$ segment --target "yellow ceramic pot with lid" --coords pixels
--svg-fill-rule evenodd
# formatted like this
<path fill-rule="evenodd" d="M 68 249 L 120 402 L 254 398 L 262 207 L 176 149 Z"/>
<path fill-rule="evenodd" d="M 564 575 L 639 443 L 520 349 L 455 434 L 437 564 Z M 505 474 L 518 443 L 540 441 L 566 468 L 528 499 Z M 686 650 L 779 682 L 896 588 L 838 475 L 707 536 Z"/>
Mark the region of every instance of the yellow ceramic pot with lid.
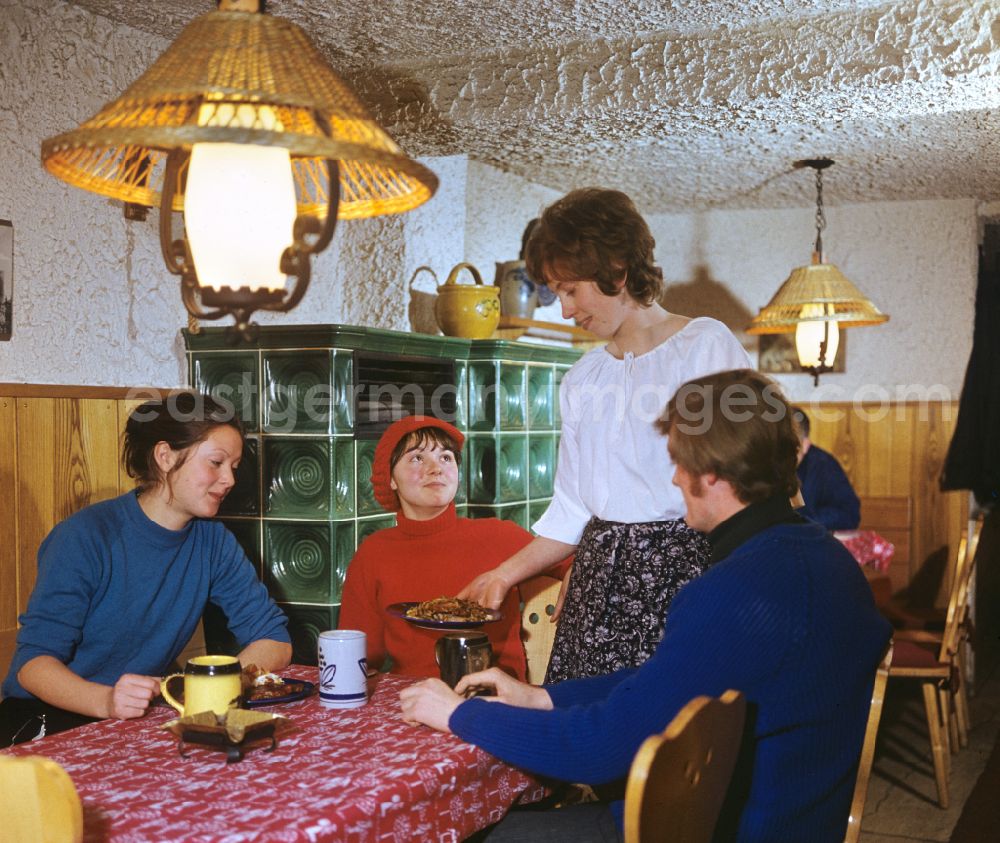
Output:
<path fill-rule="evenodd" d="M 479 272 L 472 264 L 463 262 L 458 264 L 452 269 L 443 285 L 438 286 L 435 307 L 435 317 L 443 333 L 448 336 L 476 339 L 484 339 L 490 337 L 498 326 L 500 315 L 500 290 L 498 286 L 484 284 Z M 466 268 L 474 280 L 475 284 L 459 284 L 457 280 L 459 273 Z"/>

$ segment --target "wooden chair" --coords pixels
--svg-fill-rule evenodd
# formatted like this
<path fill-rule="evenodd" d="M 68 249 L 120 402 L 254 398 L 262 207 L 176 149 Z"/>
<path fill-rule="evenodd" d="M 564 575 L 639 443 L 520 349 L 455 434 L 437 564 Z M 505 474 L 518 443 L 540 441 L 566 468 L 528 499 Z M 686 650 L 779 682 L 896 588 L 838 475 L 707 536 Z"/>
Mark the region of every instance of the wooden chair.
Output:
<path fill-rule="evenodd" d="M 961 682 L 961 660 L 959 656 L 968 601 L 968 590 L 973 560 L 967 551 L 970 540 L 963 536 L 959 544 L 955 575 L 952 581 L 944 630 L 939 636 L 932 633 L 904 634 L 896 632 L 893 661 L 890 670 L 889 678 L 916 680 L 921 683 L 933 760 L 939 805 L 945 809 L 949 804 L 950 757 L 952 742 L 961 743 L 963 728 L 967 731 L 968 725 L 967 703 L 957 700 Z M 963 707 L 962 716 L 957 711 L 959 705 Z M 974 534 L 973 540 L 978 543 L 978 534 Z M 960 715 L 965 726 L 959 725 Z"/>
<path fill-rule="evenodd" d="M 970 594 L 982 524 L 982 518 L 972 520 L 968 528 L 968 538 L 963 537 L 960 542 L 952 586 L 954 600 L 950 599 L 943 618 L 946 627 L 952 614 L 957 628 L 953 654 L 958 666 L 957 675 L 950 687 L 952 694 L 951 716 L 948 721 L 952 753 L 967 745 L 970 725 L 970 711 L 968 699 L 969 657 L 974 631 L 970 615 Z M 944 632 L 931 629 L 911 629 L 899 630 L 895 633 L 897 640 L 911 642 L 925 647 L 940 648 L 943 642 Z"/>
<path fill-rule="evenodd" d="M 3 839 L 15 841 L 38 841 L 42 843 L 77 843 L 83 838 L 83 820 L 82 807 L 76 790 L 69 776 L 61 766 L 52 760 L 39 756 L 10 757 L 0 755 L 0 815 L 3 827 Z"/>
<path fill-rule="evenodd" d="M 544 680 L 557 626 L 549 620 L 554 611 L 562 580 L 546 575 L 539 575 L 520 584 L 519 589 L 523 606 L 521 613 L 521 637 L 524 645 L 527 662 L 527 681 L 532 684 L 541 684 Z"/>
<path fill-rule="evenodd" d="M 702 696 L 696 697 L 681 709 L 662 734 L 650 737 L 640 747 L 631 766 L 625 796 L 625 843 L 646 843 L 668 839 L 673 843 L 708 843 L 712 838 L 734 769 L 742 740 L 746 704 L 742 693 L 729 689 L 719 699 Z"/>
<path fill-rule="evenodd" d="M 845 843 L 858 843 L 874 755 L 877 733 L 881 717 L 886 686 L 888 681 L 893 652 L 893 643 L 891 638 L 883 657 L 877 669 L 872 694 L 867 722 L 845 839 Z"/>

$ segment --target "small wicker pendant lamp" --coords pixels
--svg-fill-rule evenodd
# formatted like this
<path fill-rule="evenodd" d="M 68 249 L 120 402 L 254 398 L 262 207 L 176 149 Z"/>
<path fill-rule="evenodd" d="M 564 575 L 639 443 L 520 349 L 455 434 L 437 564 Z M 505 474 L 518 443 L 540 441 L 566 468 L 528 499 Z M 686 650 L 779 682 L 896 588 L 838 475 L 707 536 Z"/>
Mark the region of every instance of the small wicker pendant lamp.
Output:
<path fill-rule="evenodd" d="M 795 268 L 770 301 L 752 321 L 747 334 L 769 334 L 795 332 L 800 368 L 814 376 L 814 383 L 818 383 L 819 375 L 832 370 L 839 342 L 839 329 L 880 324 L 888 321 L 889 316 L 880 312 L 837 267 L 823 261 L 822 232 L 826 224 L 822 191 L 822 171 L 835 163 L 828 158 L 795 161 L 795 168 L 809 167 L 816 171 L 817 200 L 815 248 L 811 265 Z"/>
<path fill-rule="evenodd" d="M 42 163 L 49 172 L 72 185 L 125 202 L 127 213 L 138 206 L 159 206 L 161 247 L 169 271 L 180 276 L 184 305 L 195 318 L 211 320 L 233 314 L 237 336 L 251 336 L 250 315 L 256 310 L 288 311 L 302 299 L 310 279 L 310 257 L 329 245 L 337 218 L 362 218 L 407 211 L 430 199 L 439 184 L 433 172 L 408 157 L 378 125 L 347 84 L 338 77 L 298 25 L 263 13 L 257 0 L 219 0 L 218 8 L 193 20 L 166 51 L 122 95 L 76 129 L 42 142 Z M 171 211 L 184 211 L 185 234 L 175 239 Z M 244 241 L 208 254 L 233 233 Z M 263 258 L 259 243 L 276 238 L 277 245 Z M 286 275 L 296 279 L 290 290 L 285 290 Z M 259 188 L 266 192 L 251 205 Z M 237 163 L 245 154 L 251 163 Z"/>

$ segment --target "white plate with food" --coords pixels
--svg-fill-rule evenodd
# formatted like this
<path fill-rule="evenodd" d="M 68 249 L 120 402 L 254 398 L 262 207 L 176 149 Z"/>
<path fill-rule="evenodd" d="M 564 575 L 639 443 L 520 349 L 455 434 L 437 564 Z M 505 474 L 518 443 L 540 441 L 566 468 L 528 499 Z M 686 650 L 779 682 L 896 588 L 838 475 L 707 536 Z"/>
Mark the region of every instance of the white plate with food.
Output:
<path fill-rule="evenodd" d="M 499 621 L 504 617 L 500 611 L 485 608 L 475 602 L 449 597 L 440 597 L 430 600 L 393 603 L 386 607 L 387 613 L 420 628 L 435 630 L 462 630 L 479 628 L 485 624 Z"/>

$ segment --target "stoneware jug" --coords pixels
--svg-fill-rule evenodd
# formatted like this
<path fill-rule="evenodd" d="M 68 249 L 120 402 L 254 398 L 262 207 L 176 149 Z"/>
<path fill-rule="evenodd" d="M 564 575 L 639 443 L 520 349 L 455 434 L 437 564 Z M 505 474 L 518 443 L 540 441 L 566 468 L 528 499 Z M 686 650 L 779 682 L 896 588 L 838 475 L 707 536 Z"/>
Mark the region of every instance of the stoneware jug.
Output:
<path fill-rule="evenodd" d="M 523 259 L 496 263 L 495 285 L 500 289 L 500 306 L 502 315 L 531 319 L 540 299 L 535 286 L 527 274 Z"/>
<path fill-rule="evenodd" d="M 490 337 L 498 325 L 500 316 L 499 287 L 484 284 L 478 271 L 472 264 L 463 262 L 456 265 L 448 275 L 445 283 L 437 287 L 437 300 L 435 304 L 435 315 L 442 332 L 448 336 L 475 339 L 484 339 Z M 474 279 L 474 285 L 457 283 L 457 278 L 462 269 L 467 269 Z"/>

